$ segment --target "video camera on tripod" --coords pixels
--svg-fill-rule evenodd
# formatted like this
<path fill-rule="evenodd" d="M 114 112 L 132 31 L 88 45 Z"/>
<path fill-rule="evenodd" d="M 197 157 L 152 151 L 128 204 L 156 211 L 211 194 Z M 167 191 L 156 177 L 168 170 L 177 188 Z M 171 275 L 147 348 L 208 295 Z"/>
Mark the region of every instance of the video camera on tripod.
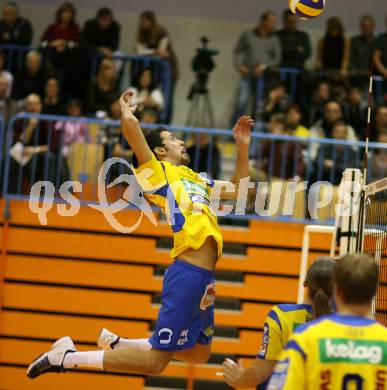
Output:
<path fill-rule="evenodd" d="M 197 49 L 197 53 L 192 61 L 192 69 L 196 74 L 196 80 L 189 90 L 188 100 L 192 100 L 195 94 L 205 94 L 207 91 L 207 84 L 210 72 L 215 68 L 215 64 L 212 57 L 218 54 L 219 52 L 218 50 L 210 49 L 207 47 L 209 40 L 207 37 L 201 37 L 200 40 L 202 44 L 202 47 Z"/>

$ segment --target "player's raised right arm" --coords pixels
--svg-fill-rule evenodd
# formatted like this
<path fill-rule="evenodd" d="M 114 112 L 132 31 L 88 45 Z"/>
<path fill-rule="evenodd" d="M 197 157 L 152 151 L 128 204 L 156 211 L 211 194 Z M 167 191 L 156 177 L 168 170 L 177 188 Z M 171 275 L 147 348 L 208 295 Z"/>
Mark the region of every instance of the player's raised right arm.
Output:
<path fill-rule="evenodd" d="M 133 91 L 126 91 L 121 96 L 119 101 L 121 109 L 121 130 L 124 136 L 137 158 L 139 165 L 142 165 L 148 162 L 152 159 L 152 153 L 146 141 L 138 120 L 134 115 L 134 113 L 137 107 L 134 102 L 135 98 Z"/>

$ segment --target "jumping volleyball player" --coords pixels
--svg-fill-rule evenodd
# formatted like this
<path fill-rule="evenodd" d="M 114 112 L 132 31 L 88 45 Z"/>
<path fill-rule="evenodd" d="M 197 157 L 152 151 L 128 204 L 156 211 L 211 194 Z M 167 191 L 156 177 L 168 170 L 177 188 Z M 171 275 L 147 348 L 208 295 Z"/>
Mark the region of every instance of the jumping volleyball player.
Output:
<path fill-rule="evenodd" d="M 78 352 L 70 337 L 64 337 L 56 341 L 50 350 L 33 361 L 26 372 L 31 379 L 48 372 L 63 372 L 66 368 L 85 367 L 144 374 L 160 374 L 173 358 L 192 363 L 206 363 L 210 355 L 213 330 L 215 289 L 213 272 L 217 261 L 222 253 L 222 238 L 215 214 L 212 208 L 211 195 L 217 193 L 223 198 L 233 199 L 237 197 L 239 180 L 249 176 L 248 156 L 253 122 L 250 117 L 240 117 L 233 130 L 237 149 L 236 168 L 233 180 L 234 186 L 227 182 L 215 182 L 194 172 L 185 166 L 190 162 L 184 142 L 175 138 L 173 134 L 162 128 L 150 131 L 145 137 L 134 114 L 136 108 L 133 104 L 134 96 L 128 91 L 120 97 L 122 132 L 132 149 L 138 161 L 139 168 L 135 171 L 147 199 L 164 210 L 174 235 L 174 246 L 170 255 L 174 261 L 165 274 L 162 295 L 162 301 L 155 330 L 150 339 L 131 340 L 113 341 L 106 346 L 106 330 L 101 333 L 98 343 L 105 349 L 114 348 L 106 351 Z M 233 187 L 234 191 L 226 192 L 224 187 Z"/>
<path fill-rule="evenodd" d="M 276 367 L 268 387 L 269 390 L 320 389 L 344 389 L 383 390 L 387 389 L 387 328 L 372 319 L 371 308 L 372 300 L 376 293 L 378 280 L 378 270 L 375 260 L 368 256 L 359 254 L 349 254 L 338 260 L 334 268 L 334 294 L 338 309 L 336 314 L 320 318 L 298 328 L 293 335 L 286 346 Z"/>
<path fill-rule="evenodd" d="M 333 279 L 333 269 L 335 264 L 334 260 L 328 257 L 320 257 L 314 261 L 309 268 L 303 285 L 308 288 L 308 295 L 305 304 L 282 304 L 274 306 L 268 314 L 264 324 L 264 332 L 261 347 L 255 360 L 250 367 L 244 368 L 242 364 L 234 362 L 230 359 L 226 359 L 223 364 L 223 370 L 220 374 L 223 378 L 231 387 L 240 388 L 250 388 L 258 385 L 257 389 L 261 390 L 266 389 L 267 384 L 277 362 L 280 358 L 281 353 L 294 330 L 299 326 L 313 319 L 332 313 Z"/>

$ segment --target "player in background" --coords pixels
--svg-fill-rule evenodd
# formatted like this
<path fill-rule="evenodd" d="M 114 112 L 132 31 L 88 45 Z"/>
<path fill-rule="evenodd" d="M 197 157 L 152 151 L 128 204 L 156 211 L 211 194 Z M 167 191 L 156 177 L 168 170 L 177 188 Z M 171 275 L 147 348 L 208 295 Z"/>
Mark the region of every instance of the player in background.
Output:
<path fill-rule="evenodd" d="M 33 361 L 26 372 L 31 379 L 48 372 L 63 372 L 66 368 L 85 367 L 144 374 L 160 374 L 173 358 L 192 363 L 206 363 L 210 355 L 213 332 L 215 289 L 213 270 L 222 253 L 222 238 L 211 198 L 213 193 L 222 198 L 236 199 L 238 193 L 240 180 L 249 176 L 248 156 L 253 122 L 250 117 L 241 117 L 233 129 L 236 146 L 236 164 L 235 175 L 232 182 L 216 182 L 193 171 L 185 166 L 190 161 L 183 141 L 176 139 L 174 135 L 164 128 L 155 129 L 144 136 L 137 119 L 134 115 L 136 109 L 133 93 L 127 91 L 120 98 L 122 132 L 135 154 L 139 166 L 135 173 L 145 197 L 164 211 L 173 232 L 174 246 L 171 252 L 171 257 L 174 261 L 165 274 L 162 295 L 162 300 L 154 333 L 149 339 L 130 340 L 133 348 L 117 349 L 105 351 L 78 352 L 70 337 L 64 337 L 56 341 L 50 350 Z"/>
<path fill-rule="evenodd" d="M 315 318 L 332 313 L 333 275 L 334 260 L 328 257 L 320 257 L 314 261 L 309 268 L 303 285 L 308 288 L 308 294 L 305 304 L 282 304 L 274 306 L 268 314 L 265 320 L 261 347 L 256 358 L 250 367 L 244 368 L 241 362 L 237 363 L 232 360 L 227 358 L 223 364 L 223 370 L 219 374 L 230 386 L 238 388 L 249 388 L 257 386 L 257 389 L 266 389 L 268 381 L 284 347 L 295 328 Z"/>
<path fill-rule="evenodd" d="M 318 319 L 296 330 L 286 346 L 276 367 L 268 386 L 268 390 L 289 389 L 345 389 L 378 390 L 387 389 L 387 328 L 372 319 L 371 308 L 372 300 L 376 293 L 378 280 L 378 269 L 374 258 L 362 254 L 349 254 L 337 260 L 334 270 L 334 294 L 338 308 L 337 313 Z"/>

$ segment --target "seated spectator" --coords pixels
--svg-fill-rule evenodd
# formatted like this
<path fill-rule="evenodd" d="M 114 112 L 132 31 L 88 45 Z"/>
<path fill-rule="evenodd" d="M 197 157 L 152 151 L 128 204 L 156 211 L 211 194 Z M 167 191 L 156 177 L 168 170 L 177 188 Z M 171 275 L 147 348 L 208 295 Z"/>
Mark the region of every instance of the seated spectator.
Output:
<path fill-rule="evenodd" d="M 274 177 L 286 180 L 293 179 L 297 177 L 302 177 L 305 169 L 302 156 L 302 148 L 296 146 L 296 142 L 279 140 L 263 140 L 258 149 L 256 159 L 256 169 L 263 171 L 264 175 L 258 174 L 259 179 L 264 180 L 270 180 Z M 268 125 L 268 133 L 276 135 L 287 135 L 288 133 L 285 117 L 283 114 L 276 114 L 272 116 Z"/>
<path fill-rule="evenodd" d="M 46 81 L 44 96 L 43 101 L 43 106 L 42 113 L 50 115 L 63 115 L 64 111 L 61 101 L 60 92 L 60 88 L 58 80 L 55 78 L 51 78 Z"/>
<path fill-rule="evenodd" d="M 327 29 L 325 37 L 320 39 L 318 43 L 316 63 L 315 67 L 318 70 L 327 71 L 332 73 L 339 72 L 342 76 L 346 76 L 348 72 L 350 49 L 350 42 L 348 38 L 346 38 L 342 21 L 337 17 L 330 17 L 327 22 Z"/>
<path fill-rule="evenodd" d="M 88 98 L 87 102 L 88 112 L 95 114 L 99 111 L 103 111 L 105 113 L 109 112 L 110 105 L 115 99 L 119 91 L 118 88 L 117 72 L 114 63 L 111 59 L 106 58 L 101 61 L 99 70 L 96 78 L 92 80 L 88 88 Z"/>
<path fill-rule="evenodd" d="M 304 96 L 303 101 L 303 113 L 304 121 L 307 126 L 311 125 L 323 117 L 324 107 L 331 97 L 331 89 L 330 84 L 326 81 L 319 81 L 313 89 L 311 95 L 312 96 Z"/>
<path fill-rule="evenodd" d="M 166 28 L 162 26 L 158 23 L 156 15 L 153 11 L 146 11 L 140 14 L 139 20 L 136 44 L 135 48 L 138 55 L 147 55 L 158 56 L 162 59 L 166 60 L 170 63 L 172 76 L 170 85 L 169 110 L 165 119 L 165 123 L 170 123 L 173 112 L 173 100 L 175 85 L 178 78 L 178 69 L 176 56 L 172 47 L 171 38 Z M 133 78 L 137 78 L 136 74 Z"/>
<path fill-rule="evenodd" d="M 358 86 L 365 87 L 369 78 L 369 74 L 374 50 L 375 50 L 376 38 L 374 34 L 375 22 L 372 16 L 366 15 L 360 19 L 360 35 L 351 38 L 350 53 L 350 65 L 351 83 L 354 83 Z"/>
<path fill-rule="evenodd" d="M 344 105 L 344 116 L 347 122 L 354 128 L 356 135 L 359 140 L 363 140 L 365 135 L 365 131 L 367 124 L 366 122 L 367 118 L 367 105 L 364 101 L 362 92 L 360 88 L 354 86 L 349 89 L 348 98 Z"/>
<path fill-rule="evenodd" d="M 387 149 L 373 149 L 370 153 L 368 165 L 367 176 L 367 183 L 371 183 L 384 178 L 387 177 Z M 387 146 L 387 132 L 383 133 L 380 133 L 377 135 L 376 142 L 382 143 Z"/>
<path fill-rule="evenodd" d="M 158 120 L 158 112 L 150 108 L 142 111 L 140 118 L 141 123 L 150 124 L 156 124 Z"/>
<path fill-rule="evenodd" d="M 73 57 L 70 52 L 78 45 L 80 36 L 80 29 L 75 19 L 76 15 L 76 11 L 73 4 L 68 2 L 65 2 L 57 9 L 55 22 L 47 27 L 41 39 L 41 46 L 44 50 L 46 60 L 48 60 L 51 66 L 61 74 L 66 71 L 69 62 Z"/>
<path fill-rule="evenodd" d="M 373 58 L 376 72 L 385 78 L 387 78 L 387 31 L 379 35 L 376 42 L 376 47 Z M 387 101 L 387 82 L 384 80 L 383 86 L 384 100 Z M 387 16 L 386 18 L 386 28 L 387 26 Z"/>
<path fill-rule="evenodd" d="M 297 16 L 288 9 L 283 12 L 283 19 L 284 27 L 276 33 L 280 40 L 282 57 L 281 64 L 282 67 L 304 69 L 306 59 L 307 61 L 311 54 L 311 48 L 308 34 L 297 29 Z"/>
<path fill-rule="evenodd" d="M 266 122 L 270 121 L 270 119 L 273 114 L 282 113 L 284 112 L 289 103 L 289 99 L 286 93 L 286 87 L 285 83 L 281 81 L 278 81 L 272 85 L 268 93 L 268 95 L 263 107 L 262 120 Z"/>
<path fill-rule="evenodd" d="M 0 51 L 0 76 L 1 76 L 5 77 L 8 83 L 7 97 L 9 97 L 11 95 L 14 77 L 13 77 L 12 73 L 5 69 L 5 65 L 6 55 L 4 51 Z"/>
<path fill-rule="evenodd" d="M 241 75 L 241 79 L 239 83 L 237 95 L 237 100 L 232 121 L 233 125 L 239 117 L 245 114 L 251 101 L 253 101 L 253 108 L 252 113 L 255 117 L 256 98 L 256 90 L 257 80 L 264 75 L 265 69 L 272 69 L 279 66 L 281 59 L 281 48 L 279 38 L 274 34 L 277 21 L 275 13 L 268 11 L 261 16 L 260 24 L 254 29 L 245 31 L 242 33 L 234 50 L 234 62 L 235 66 Z"/>
<path fill-rule="evenodd" d="M 310 129 L 310 134 L 312 138 L 332 138 L 332 134 L 333 128 L 337 122 L 343 120 L 343 116 L 342 109 L 339 103 L 335 101 L 331 100 L 326 103 L 324 107 L 324 114 L 323 118 L 317 121 Z M 356 134 L 352 126 L 348 125 L 346 129 L 347 140 L 352 141 L 357 141 Z M 310 157 L 313 162 L 316 158 L 319 145 L 313 142 L 310 146 Z"/>
<path fill-rule="evenodd" d="M 370 139 L 374 141 L 375 140 L 377 139 L 380 134 L 384 134 L 385 132 L 387 135 L 387 104 L 385 104 L 377 107 L 375 111 L 375 118 L 371 123 L 371 130 Z"/>
<path fill-rule="evenodd" d="M 23 189 L 23 179 L 28 180 L 30 185 L 39 180 L 48 180 L 54 183 L 56 176 L 56 164 L 58 156 L 59 136 L 58 132 L 53 131 L 53 127 L 49 122 L 33 118 L 27 119 L 17 119 L 14 125 L 14 131 L 13 146 L 10 151 L 11 157 L 9 191 L 13 194 L 20 194 Z M 25 112 L 31 114 L 40 114 L 42 109 L 42 105 L 40 97 L 35 94 L 29 94 L 25 100 Z M 51 138 L 51 143 L 47 143 Z"/>
<path fill-rule="evenodd" d="M 62 181 L 71 180 L 71 175 L 68 163 L 69 151 L 72 144 L 77 143 L 84 143 L 90 141 L 88 134 L 88 128 L 87 124 L 78 119 L 75 121 L 69 120 L 56 122 L 54 128 L 59 133 L 62 157 L 61 172 Z M 77 100 L 71 100 L 66 107 L 66 115 L 69 117 L 78 118 L 82 117 L 82 103 Z"/>
<path fill-rule="evenodd" d="M 341 181 L 343 171 L 347 168 L 358 168 L 357 154 L 352 147 L 344 145 L 333 145 L 321 144 L 319 148 L 317 157 L 315 163 L 315 174 L 314 181 L 328 181 L 334 185 L 339 185 Z M 345 122 L 338 120 L 333 126 L 331 135 L 334 140 L 345 141 L 348 139 L 348 126 Z"/>
<path fill-rule="evenodd" d="M 210 142 L 210 138 L 208 134 L 204 133 L 200 133 L 193 136 L 194 142 L 191 146 L 187 148 L 187 152 L 190 157 L 190 162 L 188 166 L 196 172 L 204 172 L 208 174 L 214 180 L 218 179 L 220 174 L 221 156 L 217 143 L 214 138 L 211 146 Z"/>
<path fill-rule="evenodd" d="M 140 75 L 135 86 L 130 89 L 135 93 L 138 106 L 137 111 L 141 117 L 141 113 L 146 109 L 152 109 L 157 112 L 159 118 L 164 106 L 164 100 L 163 95 L 160 89 L 155 86 L 152 80 L 152 74 L 149 69 L 145 69 Z"/>
<path fill-rule="evenodd" d="M 42 57 L 40 53 L 36 51 L 31 51 L 26 55 L 25 62 L 25 67 L 19 71 L 15 78 L 14 86 L 13 91 L 13 97 L 18 100 L 23 99 L 28 95 L 32 94 L 36 94 L 42 97 L 44 93 L 44 88 L 49 75 L 45 70 L 42 63 Z"/>
<path fill-rule="evenodd" d="M 302 113 L 300 108 L 297 104 L 293 104 L 286 107 L 285 113 L 287 128 L 291 135 L 304 138 L 310 137 L 310 133 L 309 129 L 302 125 Z"/>
<path fill-rule="evenodd" d="M 3 118 L 5 126 L 7 124 L 10 117 L 17 113 L 17 107 L 15 102 L 11 99 L 7 95 L 9 87 L 8 80 L 4 75 L 0 74 L 0 114 Z"/>
<path fill-rule="evenodd" d="M 19 16 L 19 7 L 17 3 L 13 2 L 6 2 L 3 6 L 3 16 L 0 20 L 0 44 L 20 45 L 27 46 L 31 44 L 32 38 L 32 27 L 30 21 L 23 17 Z"/>

